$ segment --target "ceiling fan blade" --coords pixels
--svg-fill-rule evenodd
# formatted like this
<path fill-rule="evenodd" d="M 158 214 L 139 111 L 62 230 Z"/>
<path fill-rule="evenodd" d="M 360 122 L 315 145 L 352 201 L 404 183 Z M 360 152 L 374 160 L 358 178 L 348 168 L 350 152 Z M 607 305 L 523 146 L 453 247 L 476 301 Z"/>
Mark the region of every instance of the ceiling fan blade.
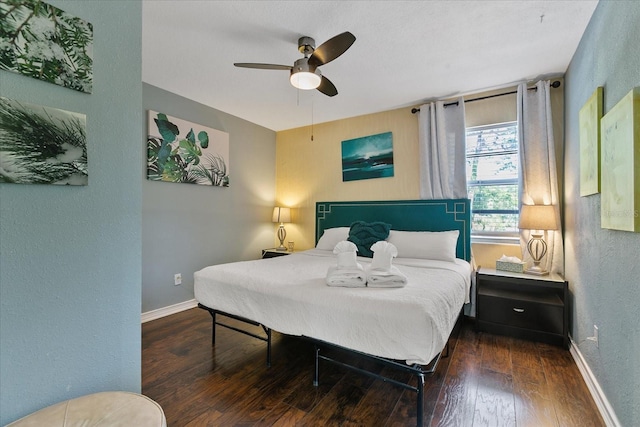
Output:
<path fill-rule="evenodd" d="M 328 96 L 332 97 L 338 94 L 338 92 L 334 84 L 328 79 L 324 76 L 322 76 L 321 82 L 319 86 L 318 85 L 317 90 Z"/>
<path fill-rule="evenodd" d="M 234 66 L 238 67 L 247 68 L 259 69 L 282 70 L 286 70 L 290 71 L 292 68 L 291 66 L 283 65 L 272 64 L 252 63 L 234 63 Z"/>
<path fill-rule="evenodd" d="M 313 53 L 309 58 L 308 62 L 310 66 L 316 67 L 327 63 L 337 58 L 345 52 L 354 43 L 356 39 L 354 35 L 348 31 L 335 36 L 315 49 Z"/>

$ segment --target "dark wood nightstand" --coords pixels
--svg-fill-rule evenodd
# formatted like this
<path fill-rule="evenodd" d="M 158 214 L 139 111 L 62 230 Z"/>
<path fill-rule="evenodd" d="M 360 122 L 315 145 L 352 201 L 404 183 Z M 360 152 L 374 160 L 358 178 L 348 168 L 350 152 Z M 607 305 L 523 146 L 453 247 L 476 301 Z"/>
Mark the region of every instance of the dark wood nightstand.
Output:
<path fill-rule="evenodd" d="M 288 255 L 289 255 L 293 252 L 283 251 L 278 251 L 275 249 L 263 249 L 262 252 L 262 259 L 271 258 Z"/>
<path fill-rule="evenodd" d="M 537 276 L 520 273 L 514 273 L 481 268 L 476 274 L 476 326 L 478 330 L 556 344 L 568 349 L 569 342 L 568 337 L 568 283 L 558 273 L 545 276 Z"/>

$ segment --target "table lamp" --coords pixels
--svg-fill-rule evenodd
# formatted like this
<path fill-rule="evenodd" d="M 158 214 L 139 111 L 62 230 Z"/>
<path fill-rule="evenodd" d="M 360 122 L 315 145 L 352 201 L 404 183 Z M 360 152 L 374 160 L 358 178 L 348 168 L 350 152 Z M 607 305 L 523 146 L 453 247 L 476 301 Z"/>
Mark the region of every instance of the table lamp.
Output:
<path fill-rule="evenodd" d="M 527 244 L 527 249 L 533 261 L 533 266 L 524 272 L 528 274 L 541 275 L 548 275 L 548 271 L 542 269 L 540 266 L 541 261 L 547 252 L 547 244 L 543 237 L 545 230 L 555 230 L 558 228 L 556 218 L 555 209 L 553 205 L 523 205 L 520 211 L 519 228 L 531 230 L 531 237 Z"/>
<path fill-rule="evenodd" d="M 278 251 L 288 251 L 284 244 L 284 241 L 286 237 L 286 231 L 283 224 L 291 222 L 290 208 L 286 207 L 274 207 L 273 213 L 272 222 L 280 224 L 278 229 L 277 234 L 280 244 L 276 249 Z"/>

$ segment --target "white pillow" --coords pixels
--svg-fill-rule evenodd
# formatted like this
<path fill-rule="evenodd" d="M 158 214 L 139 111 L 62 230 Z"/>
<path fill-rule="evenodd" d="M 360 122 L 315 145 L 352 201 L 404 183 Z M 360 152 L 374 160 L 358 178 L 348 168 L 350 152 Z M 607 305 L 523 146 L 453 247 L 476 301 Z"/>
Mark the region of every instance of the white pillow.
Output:
<path fill-rule="evenodd" d="M 387 241 L 395 245 L 398 251 L 397 258 L 412 258 L 438 260 L 454 262 L 456 258 L 456 249 L 459 231 L 455 230 L 437 232 L 421 231 L 405 231 L 391 230 Z"/>
<path fill-rule="evenodd" d="M 348 239 L 350 227 L 337 227 L 333 228 L 325 229 L 316 246 L 316 249 L 329 250 L 333 251 L 336 245 L 340 242 Z"/>

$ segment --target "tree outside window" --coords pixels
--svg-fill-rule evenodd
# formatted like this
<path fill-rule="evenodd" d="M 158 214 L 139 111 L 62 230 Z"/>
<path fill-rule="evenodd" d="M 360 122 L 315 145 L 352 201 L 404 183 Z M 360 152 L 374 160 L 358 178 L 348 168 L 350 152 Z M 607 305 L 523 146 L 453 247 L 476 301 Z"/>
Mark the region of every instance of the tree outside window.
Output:
<path fill-rule="evenodd" d="M 466 137 L 467 180 L 468 192 L 472 208 L 472 234 L 479 235 L 515 235 L 518 231 L 519 203 L 519 163 L 517 123 L 512 122 L 467 128 Z"/>

